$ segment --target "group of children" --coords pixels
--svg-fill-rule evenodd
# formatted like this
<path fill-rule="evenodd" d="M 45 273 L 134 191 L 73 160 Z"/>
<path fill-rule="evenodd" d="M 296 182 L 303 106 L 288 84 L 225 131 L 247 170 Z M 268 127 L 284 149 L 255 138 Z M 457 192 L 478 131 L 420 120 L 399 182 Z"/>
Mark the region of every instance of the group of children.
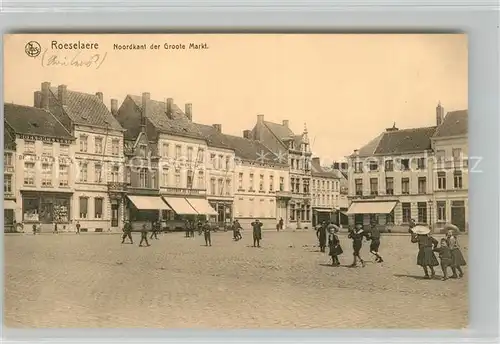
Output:
<path fill-rule="evenodd" d="M 348 238 L 353 240 L 353 263 L 348 267 L 356 267 L 359 261 L 364 268 L 365 264 L 359 253 L 362 247 L 363 239 L 370 241 L 370 252 L 376 257 L 375 261 L 378 263 L 384 262 L 378 251 L 380 246 L 380 231 L 375 226 L 369 231 L 364 231 L 361 224 L 357 224 L 353 230 L 349 231 Z M 328 242 L 329 250 L 329 254 L 332 260 L 332 266 L 340 266 L 339 256 L 344 253 L 343 252 L 338 235 L 338 228 L 334 228 L 330 234 Z"/>

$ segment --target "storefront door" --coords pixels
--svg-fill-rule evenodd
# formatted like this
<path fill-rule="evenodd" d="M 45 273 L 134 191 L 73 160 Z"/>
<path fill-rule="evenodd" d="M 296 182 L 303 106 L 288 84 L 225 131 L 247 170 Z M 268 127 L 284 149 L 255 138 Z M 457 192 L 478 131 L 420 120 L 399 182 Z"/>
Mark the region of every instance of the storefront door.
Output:
<path fill-rule="evenodd" d="M 7 233 L 11 232 L 15 232 L 16 229 L 14 227 L 14 213 L 13 209 L 4 209 L 4 231 Z"/>
<path fill-rule="evenodd" d="M 111 204 L 111 227 L 118 227 L 119 223 L 118 218 L 119 220 L 119 204 Z"/>

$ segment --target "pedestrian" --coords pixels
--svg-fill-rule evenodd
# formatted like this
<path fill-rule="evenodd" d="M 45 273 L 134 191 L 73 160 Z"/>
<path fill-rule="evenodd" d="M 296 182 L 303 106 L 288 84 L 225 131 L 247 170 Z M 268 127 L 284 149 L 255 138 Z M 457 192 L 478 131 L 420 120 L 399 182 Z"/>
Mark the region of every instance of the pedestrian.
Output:
<path fill-rule="evenodd" d="M 190 226 L 190 237 L 194 238 L 195 236 L 195 222 L 196 221 L 192 220 Z"/>
<path fill-rule="evenodd" d="M 32 225 L 33 235 L 36 235 L 37 231 L 37 224 L 35 223 Z"/>
<path fill-rule="evenodd" d="M 157 220 L 153 220 L 155 221 L 152 221 L 152 229 L 150 237 L 151 241 L 154 238 L 158 240 L 159 240 L 158 235 L 158 229 Z"/>
<path fill-rule="evenodd" d="M 417 256 L 417 264 L 423 268 L 426 279 L 431 279 L 435 277 L 435 272 L 434 267 L 439 265 L 438 261 L 434 254 L 433 250 L 438 244 L 437 240 L 430 235 L 430 229 L 423 226 L 416 226 L 412 228 L 411 243 L 418 243 L 419 249 Z M 429 276 L 429 268 L 431 272 L 431 276 Z"/>
<path fill-rule="evenodd" d="M 329 245 L 329 255 L 331 256 L 332 260 L 332 266 L 340 266 L 340 262 L 339 261 L 338 256 L 342 254 L 343 252 L 338 235 L 336 234 L 338 231 L 336 228 L 330 236 Z"/>
<path fill-rule="evenodd" d="M 434 252 L 438 252 L 439 255 L 441 268 L 443 273 L 443 277 L 442 279 L 443 281 L 448 279 L 447 274 L 447 269 L 452 266 L 452 256 L 450 248 L 446 239 L 444 237 L 440 242 L 440 247 L 436 248 L 433 249 Z"/>
<path fill-rule="evenodd" d="M 466 262 L 460 249 L 459 243 L 454 231 L 450 229 L 447 233 L 446 237 L 451 253 L 452 259 L 451 264 L 452 274 L 451 278 L 458 278 L 456 277 L 462 278 L 464 274 L 461 266 L 466 266 Z M 458 271 L 458 277 L 457 274 L 457 269 Z"/>
<path fill-rule="evenodd" d="M 75 226 L 76 228 L 76 234 L 80 234 L 80 230 L 81 226 L 78 220 L 77 221 L 77 222 Z"/>
<path fill-rule="evenodd" d="M 211 230 L 210 225 L 208 220 L 206 220 L 204 226 L 203 224 L 204 237 L 206 245 L 207 246 L 212 246 L 211 241 Z"/>
<path fill-rule="evenodd" d="M 317 227 L 316 234 L 319 241 L 319 245 L 320 249 L 321 252 L 325 252 L 327 241 L 327 225 L 325 221 L 324 220 L 318 228 Z"/>
<path fill-rule="evenodd" d="M 284 222 L 282 218 L 280 218 L 279 223 L 279 230 L 280 230 L 282 231 L 284 227 Z"/>
<path fill-rule="evenodd" d="M 133 244 L 133 241 L 131 233 L 132 231 L 132 227 L 130 221 L 126 220 L 123 227 L 122 244 L 126 243 L 125 242 L 126 237 L 127 238 L 129 239 L 131 244 Z"/>
<path fill-rule="evenodd" d="M 150 245 L 148 241 L 148 232 L 146 223 L 144 223 L 142 227 L 141 234 L 141 238 L 140 242 L 139 247 L 142 247 L 142 243 L 144 242 L 146 243 L 146 247 L 149 247 Z"/>
<path fill-rule="evenodd" d="M 358 258 L 362 265 L 362 267 L 365 267 L 365 263 L 364 261 L 360 256 L 360 251 L 362 247 L 362 242 L 364 237 L 365 239 L 367 235 L 362 228 L 362 224 L 356 224 L 354 230 L 349 233 L 348 238 L 352 239 L 353 241 L 353 263 L 349 266 L 352 267 L 356 267 Z"/>
<path fill-rule="evenodd" d="M 198 235 L 201 236 L 202 232 L 203 232 L 203 224 L 201 220 L 199 218 L 197 224 Z"/>
<path fill-rule="evenodd" d="M 234 221 L 231 225 L 231 228 L 233 232 L 233 239 L 234 241 L 238 241 L 239 239 L 237 233 L 237 229 Z"/>
<path fill-rule="evenodd" d="M 190 236 L 190 224 L 189 220 L 186 219 L 185 222 L 185 238 L 189 238 Z"/>
<path fill-rule="evenodd" d="M 59 234 L 58 230 L 58 226 L 57 222 L 54 222 L 54 229 L 53 233 L 55 234 Z"/>
<path fill-rule="evenodd" d="M 377 225 L 373 224 L 370 232 L 368 238 L 371 242 L 370 243 L 370 253 L 374 255 L 376 257 L 375 262 L 380 263 L 384 262 L 383 261 L 383 260 L 379 253 L 380 241 L 380 231 Z"/>
<path fill-rule="evenodd" d="M 262 227 L 263 225 L 258 218 L 255 221 L 251 223 L 253 230 L 253 247 L 260 247 L 260 242 L 262 239 Z"/>
<path fill-rule="evenodd" d="M 241 240 L 242 239 L 242 235 L 241 232 L 242 228 L 238 220 L 235 220 L 233 224 L 234 228 L 235 228 L 236 236 L 237 240 Z"/>
<path fill-rule="evenodd" d="M 410 219 L 409 223 L 409 227 L 408 232 L 411 234 L 413 234 L 412 227 L 413 229 L 416 225 L 416 223 L 414 219 Z"/>

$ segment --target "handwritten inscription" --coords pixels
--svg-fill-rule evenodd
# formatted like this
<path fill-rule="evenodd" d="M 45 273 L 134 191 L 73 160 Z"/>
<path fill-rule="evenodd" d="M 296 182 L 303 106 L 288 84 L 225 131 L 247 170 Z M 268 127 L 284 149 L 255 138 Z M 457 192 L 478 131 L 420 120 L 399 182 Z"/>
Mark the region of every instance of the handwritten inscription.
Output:
<path fill-rule="evenodd" d="M 107 51 L 103 54 L 91 53 L 80 51 L 69 53 L 48 53 L 46 49 L 42 55 L 41 62 L 43 67 L 67 67 L 86 68 L 99 69 L 105 61 L 107 56 Z"/>

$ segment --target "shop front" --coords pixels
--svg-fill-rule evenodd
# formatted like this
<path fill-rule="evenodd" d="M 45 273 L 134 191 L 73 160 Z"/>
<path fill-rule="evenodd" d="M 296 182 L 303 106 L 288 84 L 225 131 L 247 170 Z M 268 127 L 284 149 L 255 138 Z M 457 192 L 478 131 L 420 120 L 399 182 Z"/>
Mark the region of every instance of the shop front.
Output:
<path fill-rule="evenodd" d="M 313 208 L 313 214 L 312 223 L 313 227 L 314 227 L 320 224 L 324 221 L 325 222 L 336 222 L 334 218 L 333 219 L 334 214 L 334 210 L 329 208 Z"/>
<path fill-rule="evenodd" d="M 215 212 L 214 219 L 218 226 L 222 227 L 225 225 L 230 225 L 233 220 L 233 202 L 226 200 L 209 200 L 208 202 L 211 207 Z"/>
<path fill-rule="evenodd" d="M 30 231 L 33 223 L 41 224 L 41 231 L 52 231 L 55 223 L 61 224 L 63 226 L 58 229 L 62 231 L 69 225 L 71 218 L 71 199 L 72 193 L 50 192 L 43 192 L 21 191 L 22 203 L 22 219 L 24 226 L 24 231 Z"/>
<path fill-rule="evenodd" d="M 371 202 L 352 202 L 346 214 L 349 216 L 349 224 L 352 226 L 360 224 L 368 228 L 373 225 L 381 226 L 381 230 L 391 230 L 388 227 L 391 221 L 381 221 L 382 219 L 386 219 L 392 217 L 393 211 L 397 203 L 396 201 L 375 201 Z"/>
<path fill-rule="evenodd" d="M 134 231 L 138 231 L 142 229 L 145 224 L 148 231 L 151 230 L 153 221 L 161 220 L 163 211 L 171 211 L 171 208 L 158 196 L 139 196 L 127 195 L 126 207 L 128 215 L 127 218 L 130 222 Z"/>

